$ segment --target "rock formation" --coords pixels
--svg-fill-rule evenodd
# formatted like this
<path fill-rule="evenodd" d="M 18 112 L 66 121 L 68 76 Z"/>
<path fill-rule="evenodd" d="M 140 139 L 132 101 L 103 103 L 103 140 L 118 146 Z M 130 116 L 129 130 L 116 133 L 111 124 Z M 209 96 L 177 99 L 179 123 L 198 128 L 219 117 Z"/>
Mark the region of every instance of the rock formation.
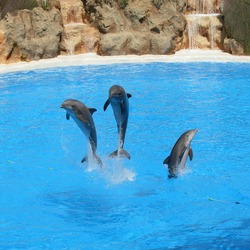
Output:
<path fill-rule="evenodd" d="M 187 0 L 187 7 L 186 14 L 205 14 L 218 13 L 220 12 L 220 8 L 221 2 L 224 0 Z"/>
<path fill-rule="evenodd" d="M 119 55 L 136 54 L 140 55 L 145 54 L 171 54 L 180 48 L 186 24 L 185 18 L 182 13 L 178 11 L 176 7 L 171 0 L 167 1 L 135 0 L 129 2 L 123 10 L 117 1 L 108 0 L 110 1 L 86 1 L 86 9 L 90 24 L 97 28 L 100 33 L 100 39 L 98 47 L 98 53 L 101 55 Z M 183 6 L 186 1 L 179 1 Z"/>
<path fill-rule="evenodd" d="M 224 41 L 224 47 L 227 52 L 234 54 L 246 54 L 250 55 L 250 0 L 224 0 L 223 9 L 225 30 L 227 34 L 227 38 Z"/>
<path fill-rule="evenodd" d="M 0 5 L 0 62 L 8 63 L 23 60 L 28 61 L 54 57 L 60 54 L 76 54 L 90 52 L 94 52 L 100 55 L 157 54 L 171 54 L 178 50 L 190 47 L 191 40 L 190 33 L 193 29 L 197 31 L 195 46 L 202 49 L 222 49 L 234 54 L 250 53 L 250 32 L 249 28 L 250 18 L 250 0 L 119 0 L 22 0 L 1 0 Z M 222 15 L 201 18 L 199 25 L 190 26 L 196 13 L 224 13 L 225 27 Z M 183 14 L 192 14 L 192 18 Z M 225 39 L 225 30 L 228 35 Z"/>
<path fill-rule="evenodd" d="M 90 52 L 97 52 L 97 45 L 100 38 L 99 32 L 95 28 L 90 26 L 86 19 L 86 15 L 84 7 L 82 1 L 78 0 L 74 0 L 70 1 L 66 0 L 60 0 L 62 17 L 63 21 L 64 31 L 62 35 L 61 50 L 62 55 L 64 53 L 72 55 L 73 54 L 78 54 Z"/>
<path fill-rule="evenodd" d="M 185 8 L 186 0 L 131 0 L 127 1 L 115 0 L 86 0 L 88 1 L 74 0 L 70 1 L 64 0 L 60 0 L 59 3 L 53 4 L 57 6 L 48 11 L 47 8 L 36 8 L 32 10 L 21 10 L 17 12 L 12 12 L 7 14 L 0 23 L 0 60 L 3 62 L 11 62 L 17 60 L 36 60 L 42 58 L 46 58 L 53 57 L 59 54 L 75 54 L 89 52 L 96 52 L 101 55 L 154 54 L 171 54 L 182 48 L 183 33 L 186 26 L 186 19 L 182 13 Z"/>
<path fill-rule="evenodd" d="M 54 8 L 49 11 L 45 11 L 42 7 L 38 7 L 31 10 L 21 10 L 17 12 L 8 13 L 0 23 L 0 62 L 13 62 L 21 60 L 26 61 L 37 60 L 43 58 L 49 58 L 56 57 L 59 53 L 61 35 L 63 31 L 61 15 L 58 9 Z"/>

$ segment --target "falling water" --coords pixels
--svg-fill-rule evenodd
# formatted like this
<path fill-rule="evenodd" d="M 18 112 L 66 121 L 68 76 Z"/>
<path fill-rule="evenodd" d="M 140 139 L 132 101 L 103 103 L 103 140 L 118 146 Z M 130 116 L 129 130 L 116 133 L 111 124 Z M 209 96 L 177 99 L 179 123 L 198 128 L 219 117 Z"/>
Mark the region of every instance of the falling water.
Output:
<path fill-rule="evenodd" d="M 207 14 L 214 13 L 215 11 L 214 4 L 212 0 L 196 0 L 194 6 L 194 11 L 193 9 L 192 14 Z"/>
<path fill-rule="evenodd" d="M 202 48 L 211 49 L 211 50 L 215 49 L 215 43 L 214 39 L 215 39 L 216 26 L 213 21 L 216 20 L 218 26 L 218 20 L 215 18 L 220 16 L 220 14 L 215 12 L 217 11 L 216 4 L 219 4 L 219 1 L 213 0 L 194 0 L 196 1 L 189 0 L 188 6 L 189 6 L 188 10 L 190 14 L 186 15 L 187 19 L 188 44 L 188 49 L 195 49 Z"/>
<path fill-rule="evenodd" d="M 74 54 L 75 46 L 75 45 L 71 37 L 69 35 L 65 41 L 65 44 L 68 55 L 72 55 Z"/>
<path fill-rule="evenodd" d="M 85 49 L 87 53 L 93 52 L 95 47 L 95 39 L 93 37 L 89 36 L 84 36 L 83 39 L 83 41 L 85 45 Z"/>
<path fill-rule="evenodd" d="M 211 50 L 214 50 L 214 39 L 215 27 L 212 22 L 211 20 L 210 22 L 210 43 L 211 47 L 210 45 Z"/>
<path fill-rule="evenodd" d="M 195 17 L 191 17 L 189 20 L 188 25 L 188 35 L 189 45 L 189 49 L 194 49 L 198 48 L 197 39 L 198 33 L 199 31 L 198 22 L 197 22 Z"/>

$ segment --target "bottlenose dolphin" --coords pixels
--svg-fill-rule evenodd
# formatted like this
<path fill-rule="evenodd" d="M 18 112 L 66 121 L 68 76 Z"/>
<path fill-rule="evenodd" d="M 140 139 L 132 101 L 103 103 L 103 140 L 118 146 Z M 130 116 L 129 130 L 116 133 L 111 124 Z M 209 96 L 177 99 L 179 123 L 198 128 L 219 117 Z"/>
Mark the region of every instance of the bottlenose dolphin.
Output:
<path fill-rule="evenodd" d="M 193 138 L 198 130 L 199 129 L 192 129 L 194 130 L 189 130 L 182 134 L 177 141 L 172 149 L 171 153 L 170 154 L 163 162 L 163 164 L 167 164 L 168 166 L 169 174 L 168 178 L 177 178 L 178 174 L 185 166 L 188 155 L 191 161 L 193 157 L 193 152 L 191 148 L 191 142 Z"/>
<path fill-rule="evenodd" d="M 109 97 L 105 103 L 103 108 L 104 112 L 110 103 L 111 103 L 116 121 L 118 130 L 119 141 L 118 142 L 118 149 L 114 151 L 114 152 L 109 155 L 112 157 L 119 156 L 126 157 L 130 160 L 130 154 L 126 151 L 123 149 L 126 131 L 128 121 L 129 113 L 129 103 L 128 98 L 132 97 L 132 95 L 128 93 L 126 93 L 124 89 L 121 86 L 117 85 L 113 85 L 109 90 Z"/>
<path fill-rule="evenodd" d="M 67 99 L 62 103 L 61 108 L 65 109 L 66 111 L 66 119 L 69 120 L 71 116 L 73 119 L 84 134 L 87 138 L 89 144 L 90 144 L 93 157 L 96 159 L 99 165 L 102 165 L 102 162 L 96 152 L 97 146 L 97 138 L 95 126 L 92 116 L 92 114 L 97 110 L 95 109 L 86 107 L 84 104 L 77 100 L 73 99 Z M 88 160 L 88 156 L 85 156 L 82 160 L 81 162 L 84 162 Z"/>

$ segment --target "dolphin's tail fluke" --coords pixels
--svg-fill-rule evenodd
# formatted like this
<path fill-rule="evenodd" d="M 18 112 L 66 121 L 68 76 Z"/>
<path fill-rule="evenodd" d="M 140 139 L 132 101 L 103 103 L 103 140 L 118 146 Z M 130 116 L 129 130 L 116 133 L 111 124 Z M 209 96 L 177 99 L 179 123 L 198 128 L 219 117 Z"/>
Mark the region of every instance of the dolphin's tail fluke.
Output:
<path fill-rule="evenodd" d="M 103 164 L 100 158 L 97 154 L 93 154 L 93 156 L 96 161 L 101 168 L 103 165 Z M 88 156 L 86 156 L 82 159 L 81 163 L 88 162 Z"/>
<path fill-rule="evenodd" d="M 100 158 L 97 154 L 94 154 L 94 156 L 96 160 L 100 167 L 104 166 L 103 165 L 103 164 Z"/>
<path fill-rule="evenodd" d="M 111 158 L 118 157 L 131 159 L 130 155 L 127 151 L 123 149 L 118 149 L 120 150 L 116 150 L 112 153 L 110 155 Z"/>
<path fill-rule="evenodd" d="M 177 178 L 177 175 L 173 173 L 169 174 L 168 177 L 169 179 L 173 178 Z"/>

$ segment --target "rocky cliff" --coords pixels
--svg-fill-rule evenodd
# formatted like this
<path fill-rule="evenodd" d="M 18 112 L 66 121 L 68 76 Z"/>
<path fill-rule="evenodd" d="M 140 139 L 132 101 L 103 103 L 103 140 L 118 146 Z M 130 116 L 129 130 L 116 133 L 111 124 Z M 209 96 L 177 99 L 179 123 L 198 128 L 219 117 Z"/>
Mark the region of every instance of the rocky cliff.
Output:
<path fill-rule="evenodd" d="M 54 9 L 48 12 L 38 7 L 32 11 L 28 10 L 24 10 L 14 13 L 6 15 L 4 21 L 0 23 L 0 61 L 5 62 L 12 62 L 20 60 L 28 61 L 35 60 L 42 58 L 49 58 L 57 56 L 59 52 L 61 35 L 63 31 L 61 23 L 61 16 L 58 10 Z"/>
<path fill-rule="evenodd" d="M 128 4 L 124 8 L 115 1 L 86 1 L 86 9 L 90 24 L 97 28 L 100 33 L 100 39 L 98 49 L 99 54 L 104 55 L 151 54 L 172 54 L 175 50 L 180 49 L 186 24 L 186 20 L 182 12 L 185 5 L 185 1 L 179 1 L 179 5 L 177 6 L 171 1 L 133 0 L 135 1 L 128 1 Z"/>
<path fill-rule="evenodd" d="M 217 12 L 221 12 L 220 0 L 213 0 L 211 5 L 204 5 L 204 1 L 198 0 L 76 0 L 22 0 L 1 0 L 0 5 L 0 62 L 8 63 L 22 60 L 27 61 L 54 57 L 60 54 L 76 54 L 90 52 L 94 52 L 100 55 L 157 54 L 171 54 L 183 48 L 187 48 L 187 20 L 184 14 L 192 13 L 202 6 L 204 12 L 209 12 L 211 7 Z M 225 25 L 228 36 L 224 43 L 225 48 L 232 53 L 243 53 L 235 48 L 235 43 L 241 44 L 245 51 L 249 51 L 249 46 L 244 44 L 245 40 L 249 40 L 249 0 L 223 0 L 228 3 L 224 9 L 225 19 Z M 209 25 L 207 21 L 201 28 L 200 40 L 206 43 L 205 47 L 209 49 L 211 45 L 207 44 L 212 35 L 216 37 L 216 48 L 224 50 L 222 33 L 223 29 L 222 20 L 218 20 L 217 33 L 206 32 L 204 27 Z M 245 14 L 238 14 L 242 10 Z M 242 27 L 238 33 L 238 27 Z"/>
<path fill-rule="evenodd" d="M 128 1 L 124 0 L 74 0 L 70 1 L 64 0 L 59 1 L 48 8 L 43 6 L 34 8 L 33 10 L 23 10 L 13 11 L 13 8 L 7 8 L 14 0 L 8 0 L 2 8 L 10 10 L 4 17 L 2 12 L 2 19 L 0 23 L 0 62 L 11 62 L 21 60 L 27 61 L 53 57 L 59 54 L 75 54 L 89 52 L 96 52 L 101 55 L 154 54 L 171 54 L 182 47 L 183 33 L 186 27 L 186 21 L 183 11 L 185 8 L 186 0 L 132 0 Z"/>
<path fill-rule="evenodd" d="M 224 47 L 227 52 L 234 54 L 245 54 L 250 55 L 250 0 L 224 0 L 223 8 L 224 20 L 224 24 L 225 30 L 227 34 L 227 37 L 224 42 Z"/>

